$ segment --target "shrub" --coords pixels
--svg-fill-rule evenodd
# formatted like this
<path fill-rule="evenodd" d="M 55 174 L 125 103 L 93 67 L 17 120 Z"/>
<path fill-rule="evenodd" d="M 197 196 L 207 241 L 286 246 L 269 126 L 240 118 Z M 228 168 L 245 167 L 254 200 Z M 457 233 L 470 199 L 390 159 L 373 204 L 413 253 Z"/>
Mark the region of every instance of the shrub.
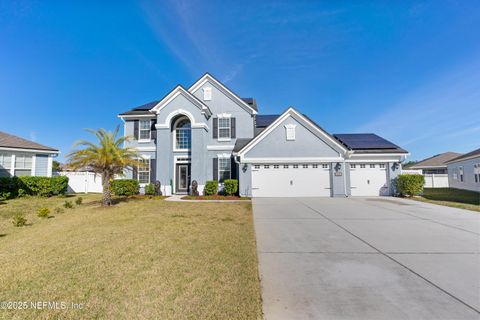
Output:
<path fill-rule="evenodd" d="M 114 195 L 119 196 L 130 196 L 135 195 L 139 193 L 139 184 L 137 180 L 129 179 L 123 179 L 119 180 L 113 180 L 111 183 L 111 189 Z"/>
<path fill-rule="evenodd" d="M 218 190 L 218 181 L 214 181 L 216 180 L 212 181 L 207 181 L 204 188 L 204 195 L 209 196 L 207 195 L 212 195 L 217 194 Z"/>
<path fill-rule="evenodd" d="M 83 198 L 81 197 L 79 197 L 75 199 L 75 204 L 79 206 L 82 204 L 83 200 Z"/>
<path fill-rule="evenodd" d="M 48 208 L 44 207 L 37 210 L 37 216 L 43 218 L 47 218 L 49 216 L 50 212 L 50 210 Z"/>
<path fill-rule="evenodd" d="M 151 183 L 145 186 L 145 195 L 155 195 L 155 185 Z"/>
<path fill-rule="evenodd" d="M 27 220 L 22 212 L 17 212 L 13 215 L 12 220 L 12 224 L 17 227 L 25 226 L 27 222 Z"/>
<path fill-rule="evenodd" d="M 69 200 L 65 201 L 63 205 L 65 209 L 66 208 L 69 209 L 73 208 L 73 204 L 72 201 L 67 201 Z"/>
<path fill-rule="evenodd" d="M 238 180 L 234 179 L 228 179 L 224 180 L 224 190 L 226 194 L 226 195 L 231 196 L 236 194 L 238 190 Z"/>
<path fill-rule="evenodd" d="M 58 207 L 54 209 L 54 213 L 56 214 L 60 214 L 64 212 L 64 209 L 60 207 Z"/>
<path fill-rule="evenodd" d="M 415 195 L 422 194 L 425 181 L 424 180 L 424 176 L 420 174 L 401 174 L 396 178 L 395 183 L 397 191 L 400 195 L 405 196 L 411 197 Z"/>
<path fill-rule="evenodd" d="M 19 197 L 27 195 L 42 196 L 46 196 L 61 195 L 66 193 L 68 188 L 68 177 L 61 176 L 49 177 L 37 177 L 26 176 L 22 177 L 4 177 L 0 178 L 0 193 L 9 192 L 11 193 L 11 197 Z"/>
<path fill-rule="evenodd" d="M 0 201 L 3 201 L 9 199 L 11 197 L 11 193 L 9 192 L 0 192 Z"/>

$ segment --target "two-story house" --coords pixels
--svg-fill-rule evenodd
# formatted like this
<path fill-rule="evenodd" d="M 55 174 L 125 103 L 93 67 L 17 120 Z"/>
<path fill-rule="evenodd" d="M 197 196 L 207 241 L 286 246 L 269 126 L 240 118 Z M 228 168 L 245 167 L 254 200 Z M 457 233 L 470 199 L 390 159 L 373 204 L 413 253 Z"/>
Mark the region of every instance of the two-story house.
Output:
<path fill-rule="evenodd" d="M 400 171 L 400 163 L 408 153 L 392 143 L 374 134 L 345 134 L 331 135 L 306 116 L 291 107 L 278 115 L 260 115 L 254 98 L 241 98 L 224 85 L 207 73 L 187 89 L 179 85 L 161 99 L 132 109 L 119 115 L 124 122 L 124 134 L 131 137 L 129 145 L 137 148 L 142 157 L 142 165 L 127 173 L 127 177 L 138 179 L 141 185 L 160 181 L 165 195 L 189 193 L 192 180 L 198 181 L 200 193 L 208 180 L 223 181 L 230 178 L 239 180 L 239 191 L 242 196 L 273 197 L 298 196 L 312 196 L 387 195 L 393 192 L 391 181 Z"/>

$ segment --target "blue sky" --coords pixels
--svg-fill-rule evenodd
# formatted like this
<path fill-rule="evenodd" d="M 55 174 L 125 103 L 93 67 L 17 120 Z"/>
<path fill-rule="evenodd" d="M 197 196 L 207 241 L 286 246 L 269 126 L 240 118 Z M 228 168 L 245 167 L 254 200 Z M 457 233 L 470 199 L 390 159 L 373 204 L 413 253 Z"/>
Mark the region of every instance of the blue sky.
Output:
<path fill-rule="evenodd" d="M 409 150 L 414 160 L 446 151 L 466 152 L 480 147 L 480 9 L 478 1 L 382 1 L 376 2 L 316 1 L 138 1 L 0 1 L 0 130 L 25 137 L 61 149 L 60 161 L 77 139 L 90 137 L 84 128 L 113 128 L 121 122 L 116 115 L 133 107 L 162 97 L 178 83 L 188 86 L 207 70 L 242 97 L 256 97 L 261 113 L 279 113 L 291 104 L 315 120 L 330 133 L 374 132 Z"/>

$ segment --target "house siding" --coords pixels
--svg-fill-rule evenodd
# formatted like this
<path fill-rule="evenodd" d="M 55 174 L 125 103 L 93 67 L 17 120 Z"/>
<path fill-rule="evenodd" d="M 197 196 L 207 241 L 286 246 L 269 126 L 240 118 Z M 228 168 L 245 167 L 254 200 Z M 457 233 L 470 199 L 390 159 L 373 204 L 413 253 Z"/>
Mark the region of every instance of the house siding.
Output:
<path fill-rule="evenodd" d="M 449 186 L 452 188 L 462 189 L 480 192 L 480 183 L 475 183 L 474 172 L 474 164 L 480 164 L 480 157 L 474 157 L 476 158 L 469 159 L 448 164 L 448 174 Z M 464 181 L 462 182 L 460 181 L 459 170 L 460 167 L 463 167 L 464 177 Z M 457 174 L 457 179 L 454 179 L 454 175 L 455 171 Z"/>

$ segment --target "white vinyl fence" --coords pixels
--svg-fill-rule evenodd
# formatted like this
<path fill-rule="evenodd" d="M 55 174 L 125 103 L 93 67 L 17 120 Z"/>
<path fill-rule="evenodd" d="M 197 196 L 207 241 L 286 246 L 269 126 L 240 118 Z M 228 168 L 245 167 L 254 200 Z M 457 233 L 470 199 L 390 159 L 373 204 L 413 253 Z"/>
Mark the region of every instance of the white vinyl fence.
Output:
<path fill-rule="evenodd" d="M 449 186 L 448 178 L 448 174 L 426 174 L 424 175 L 425 179 L 425 183 L 424 187 L 427 188 L 448 188 Z"/>
<path fill-rule="evenodd" d="M 424 174 L 425 182 L 424 187 L 427 188 L 448 188 L 449 186 L 448 178 L 448 174 Z M 402 170 L 402 174 L 422 174 L 422 170 Z"/>
<path fill-rule="evenodd" d="M 59 175 L 69 177 L 68 188 L 68 193 L 102 193 L 102 181 L 101 176 L 92 172 L 73 172 L 65 171 L 63 172 L 59 172 Z"/>

